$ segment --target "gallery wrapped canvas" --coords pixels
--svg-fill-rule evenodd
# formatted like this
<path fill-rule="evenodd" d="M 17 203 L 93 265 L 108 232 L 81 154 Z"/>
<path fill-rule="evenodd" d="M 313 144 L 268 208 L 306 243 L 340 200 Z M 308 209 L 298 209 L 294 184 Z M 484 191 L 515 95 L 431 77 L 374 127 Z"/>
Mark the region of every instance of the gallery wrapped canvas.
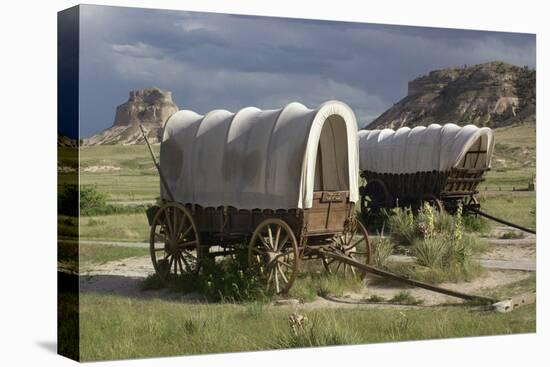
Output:
<path fill-rule="evenodd" d="M 58 13 L 58 354 L 80 361 L 90 361 L 374 343 L 535 332 L 535 248 L 536 198 L 535 171 L 536 91 L 535 34 L 510 33 L 88 5 L 80 5 Z"/>

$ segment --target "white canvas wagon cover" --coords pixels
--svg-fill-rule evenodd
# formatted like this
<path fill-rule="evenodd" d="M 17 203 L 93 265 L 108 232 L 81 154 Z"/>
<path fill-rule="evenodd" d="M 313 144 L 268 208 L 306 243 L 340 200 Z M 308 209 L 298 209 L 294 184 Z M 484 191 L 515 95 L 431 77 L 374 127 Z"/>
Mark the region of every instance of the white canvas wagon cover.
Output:
<path fill-rule="evenodd" d="M 419 126 L 413 128 L 403 127 L 395 131 L 391 129 L 373 130 L 359 130 L 360 167 L 361 171 L 369 171 L 379 173 L 393 173 L 391 174 L 426 172 L 432 171 L 447 172 L 453 167 L 476 168 L 489 168 L 494 147 L 494 142 L 492 130 L 486 127 L 480 128 L 474 125 L 468 125 L 461 127 L 451 123 L 443 125 L 432 124 L 427 127 Z"/>
<path fill-rule="evenodd" d="M 356 119 L 352 110 L 344 103 L 337 101 L 327 101 L 314 110 L 296 102 L 290 103 L 281 109 L 263 110 L 253 107 L 244 108 L 235 113 L 224 110 L 214 110 L 203 116 L 188 110 L 182 110 L 174 114 L 167 120 L 161 145 L 160 162 L 161 170 L 176 201 L 209 207 L 230 206 L 242 209 L 279 209 L 308 208 L 312 207 L 313 193 L 322 181 L 323 190 L 350 190 L 350 202 L 358 201 L 358 144 Z M 161 185 L 162 198 L 168 198 Z"/>

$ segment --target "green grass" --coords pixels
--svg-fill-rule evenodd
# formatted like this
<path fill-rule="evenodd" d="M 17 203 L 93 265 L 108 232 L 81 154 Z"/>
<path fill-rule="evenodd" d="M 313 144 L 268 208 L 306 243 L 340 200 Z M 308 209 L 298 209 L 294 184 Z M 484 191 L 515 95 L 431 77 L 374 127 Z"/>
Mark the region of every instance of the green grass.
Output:
<path fill-rule="evenodd" d="M 121 145 L 111 145 L 109 146 L 93 146 L 81 148 L 80 153 L 81 174 L 80 181 L 83 185 L 91 184 L 96 185 L 98 189 L 108 195 L 108 200 L 112 202 L 121 201 L 154 201 L 159 195 L 159 177 L 146 146 L 142 145 L 125 146 Z M 119 167 L 121 170 L 102 172 L 87 172 L 83 170 L 95 166 L 110 166 Z M 154 144 L 153 148 L 158 158 L 160 146 Z"/>
<path fill-rule="evenodd" d="M 82 265 L 93 264 L 102 264 L 111 261 L 119 260 L 131 257 L 142 256 L 149 256 L 149 248 L 127 247 L 102 245 L 80 244 L 79 249 L 80 261 Z"/>
<path fill-rule="evenodd" d="M 304 271 L 297 278 L 293 286 L 289 292 L 289 297 L 298 299 L 304 302 L 310 302 L 320 296 L 323 297 L 329 295 L 340 297 L 344 295 L 347 292 L 358 292 L 363 286 L 359 277 L 344 277 L 337 274 L 332 275 L 325 272 L 318 272 Z"/>
<path fill-rule="evenodd" d="M 482 195 L 479 197 L 482 210 L 490 214 L 517 224 L 535 229 L 536 225 L 536 217 L 535 213 L 536 203 L 536 196 L 534 192 L 526 192 L 516 193 L 502 193 L 489 195 Z M 501 225 L 491 221 L 492 226 Z"/>
<path fill-rule="evenodd" d="M 491 289 L 487 291 L 487 296 L 497 299 L 501 300 L 512 296 L 530 292 L 536 292 L 536 274 L 531 274 L 529 277 L 523 280 Z"/>
<path fill-rule="evenodd" d="M 267 349 L 399 341 L 534 332 L 535 328 L 535 305 L 526 306 L 510 313 L 502 314 L 484 311 L 475 311 L 466 307 L 435 307 L 416 309 L 365 309 L 358 313 L 356 309 L 327 309 L 298 311 L 308 319 L 303 328 L 294 333 L 290 327 L 288 317 L 293 311 L 288 308 L 275 308 L 253 303 L 242 306 L 230 304 L 184 304 L 158 300 L 141 300 L 108 295 L 82 294 L 80 299 L 81 355 L 84 361 L 228 352 L 263 350 Z"/>
<path fill-rule="evenodd" d="M 536 129 L 535 124 L 531 123 L 518 125 L 495 129 L 494 131 L 495 141 L 495 149 L 492 162 L 492 170 L 485 175 L 486 181 L 479 186 L 483 192 L 486 185 L 489 190 L 498 190 L 499 186 L 502 190 L 511 190 L 514 186 L 517 189 L 523 189 L 527 188 L 528 183 L 531 182 L 536 169 Z"/>
<path fill-rule="evenodd" d="M 80 221 L 80 238 L 88 240 L 121 241 L 119 242 L 147 242 L 149 238 L 149 227 L 145 213 L 138 213 L 134 214 L 127 214 L 105 215 L 81 217 L 79 220 L 74 217 L 58 215 L 58 232 L 61 237 L 77 237 L 78 233 L 78 221 Z"/>
<path fill-rule="evenodd" d="M 138 213 L 136 214 L 129 214 L 107 215 L 83 217 L 80 218 L 80 234 L 82 239 L 116 241 L 130 241 L 147 242 L 149 237 L 149 227 L 145 213 Z"/>
<path fill-rule="evenodd" d="M 419 305 L 423 303 L 423 301 L 422 300 L 418 300 L 407 291 L 401 291 L 393 297 L 390 301 L 391 302 L 400 304 L 405 305 Z"/>
<path fill-rule="evenodd" d="M 111 261 L 119 260 L 131 257 L 140 256 L 148 256 L 150 251 L 146 248 L 129 247 L 88 244 L 81 244 L 71 241 L 58 241 L 58 255 L 59 263 L 65 268 L 73 269 L 75 271 L 82 268 L 101 264 Z"/>

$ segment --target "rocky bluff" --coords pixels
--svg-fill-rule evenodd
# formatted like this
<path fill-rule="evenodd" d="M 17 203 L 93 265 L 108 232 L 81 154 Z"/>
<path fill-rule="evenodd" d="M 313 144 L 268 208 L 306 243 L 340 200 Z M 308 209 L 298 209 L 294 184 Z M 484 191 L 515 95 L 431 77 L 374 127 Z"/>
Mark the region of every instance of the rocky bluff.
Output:
<path fill-rule="evenodd" d="M 116 110 L 113 126 L 98 133 L 84 140 L 84 145 L 120 144 L 138 144 L 144 142 L 139 126 L 141 124 L 147 132 L 148 139 L 153 143 L 160 141 L 164 122 L 166 121 L 168 117 L 179 110 L 178 106 L 172 101 L 172 93 L 169 91 L 164 91 L 158 88 L 150 88 L 141 90 L 130 91 L 128 101 L 118 106 Z"/>
<path fill-rule="evenodd" d="M 536 70 L 496 61 L 467 67 L 453 68 L 433 71 L 409 82 L 407 96 L 395 104 L 371 123 L 367 128 L 396 128 L 407 126 L 427 125 L 431 123 L 437 123 L 442 124 L 451 122 L 463 125 L 471 123 L 480 126 L 497 127 L 522 122 L 535 122 L 536 96 L 535 88 Z"/>

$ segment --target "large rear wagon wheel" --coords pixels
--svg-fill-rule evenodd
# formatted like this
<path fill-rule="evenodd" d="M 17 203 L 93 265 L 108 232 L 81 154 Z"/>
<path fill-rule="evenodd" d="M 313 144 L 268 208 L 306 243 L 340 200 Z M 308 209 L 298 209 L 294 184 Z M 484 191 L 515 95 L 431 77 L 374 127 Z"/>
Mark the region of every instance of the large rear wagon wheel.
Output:
<path fill-rule="evenodd" d="M 200 265 L 199 251 L 200 245 L 200 240 L 196 226 L 190 213 L 183 205 L 176 203 L 168 203 L 160 207 L 153 219 L 150 234 L 150 253 L 155 272 L 163 277 L 187 273 L 194 273 L 198 272 Z"/>
<path fill-rule="evenodd" d="M 299 259 L 298 246 L 296 238 L 292 230 L 288 224 L 281 219 L 273 218 L 269 218 L 260 223 L 254 232 L 249 243 L 248 254 L 248 260 L 249 266 L 266 284 L 266 291 L 274 291 L 278 294 L 284 294 L 288 292 L 296 278 L 298 271 Z"/>
<path fill-rule="evenodd" d="M 367 182 L 367 184 L 364 188 L 360 200 L 361 210 L 365 219 L 368 219 L 370 215 L 379 214 L 382 209 L 386 209 L 392 207 L 392 198 L 386 185 L 381 179 L 374 179 Z"/>
<path fill-rule="evenodd" d="M 367 265 L 372 263 L 372 251 L 368 236 L 367 230 L 358 219 L 354 218 L 349 220 L 344 231 L 334 237 L 331 244 L 328 249 L 328 252 L 333 252 L 339 255 L 346 256 Z M 323 255 L 322 260 L 326 271 L 330 274 L 338 274 L 346 277 L 350 276 L 364 278 L 367 274 L 363 271 L 358 271 L 352 266 L 330 257 L 330 255 Z"/>

